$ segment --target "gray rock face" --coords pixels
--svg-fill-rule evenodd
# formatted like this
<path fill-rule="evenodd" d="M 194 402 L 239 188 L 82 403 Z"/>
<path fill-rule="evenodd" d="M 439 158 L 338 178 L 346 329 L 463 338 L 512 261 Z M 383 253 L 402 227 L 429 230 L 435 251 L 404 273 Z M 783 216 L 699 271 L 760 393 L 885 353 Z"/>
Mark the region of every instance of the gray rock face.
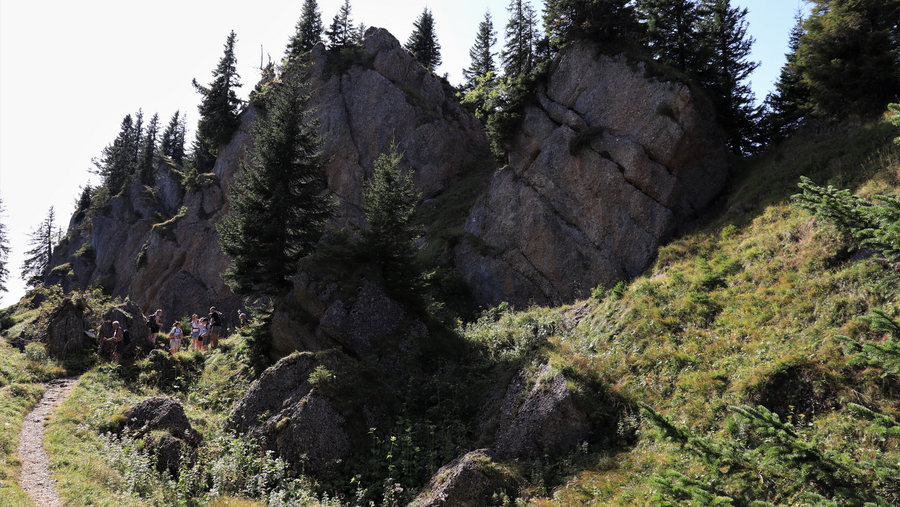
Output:
<path fill-rule="evenodd" d="M 80 352 L 83 347 L 84 337 L 84 302 L 76 301 L 66 297 L 59 308 L 51 315 L 47 333 L 46 349 L 48 354 L 55 357 L 62 357 Z"/>
<path fill-rule="evenodd" d="M 296 350 L 316 352 L 338 347 L 359 358 L 374 357 L 391 372 L 402 373 L 403 356 L 410 336 L 428 337 L 428 329 L 420 320 L 409 322 L 403 306 L 389 298 L 378 285 L 363 278 L 355 288 L 355 293 L 352 298 L 344 297 L 338 290 L 338 283 L 318 274 L 302 272 L 293 278 L 293 289 L 273 317 L 272 336 L 272 350 L 275 357 L 282 357 Z M 389 335 L 401 335 L 398 348 L 384 343 L 384 338 Z"/>
<path fill-rule="evenodd" d="M 200 433 L 193 429 L 180 403 L 171 398 L 157 397 L 147 399 L 139 403 L 126 412 L 125 431 L 134 438 L 144 438 L 144 448 L 150 451 L 156 458 L 156 467 L 159 472 L 167 471 L 174 476 L 177 476 L 185 450 L 189 455 L 188 459 L 193 462 L 196 457 L 196 450 L 202 440 Z M 149 434 L 156 430 L 167 431 L 166 435 L 158 436 Z"/>
<path fill-rule="evenodd" d="M 263 374 L 251 387 L 231 413 L 226 423 L 226 429 L 238 432 L 259 441 L 264 449 L 276 451 L 277 455 L 289 462 L 298 464 L 302 463 L 307 470 L 313 473 L 327 472 L 348 456 L 351 450 L 350 438 L 345 429 L 345 420 L 328 399 L 316 393 L 307 379 L 319 363 L 313 354 L 303 353 L 285 357 Z"/>
<path fill-rule="evenodd" d="M 573 449 L 589 437 L 591 429 L 587 414 L 575 404 L 564 376 L 545 363 L 532 372 L 524 368 L 509 384 L 501 397 L 490 400 L 481 412 L 492 415 L 483 417 L 481 424 L 484 431 L 493 431 L 494 444 L 493 449 L 497 456 L 503 459 L 525 459 L 549 454 L 553 455 Z"/>
<path fill-rule="evenodd" d="M 390 33 L 383 29 L 372 27 L 366 31 L 362 49 L 358 55 L 362 61 L 342 74 L 329 74 L 328 55 L 323 45 L 316 46 L 311 53 L 312 64 L 311 77 L 316 91 L 312 100 L 321 121 L 321 131 L 327 135 L 322 155 L 331 160 L 327 170 L 329 188 L 333 190 L 341 205 L 336 223 L 342 226 L 351 223 L 363 226 L 361 207 L 364 180 L 373 174 L 375 158 L 380 154 L 389 152 L 393 142 L 404 156 L 400 163 L 402 171 L 414 170 L 415 188 L 427 198 L 438 194 L 475 160 L 476 154 L 488 145 L 480 123 L 469 113 L 463 111 L 454 97 L 446 91 L 440 80 L 419 64 Z"/>
<path fill-rule="evenodd" d="M 410 507 L 480 507 L 491 504 L 492 497 L 495 493 L 504 492 L 511 496 L 515 496 L 518 482 L 513 474 L 493 461 L 495 457 L 489 449 L 480 449 L 468 453 L 441 468 L 433 477 L 429 483 L 410 505 Z"/>
<path fill-rule="evenodd" d="M 211 305 L 222 312 L 226 328 L 235 325 L 242 300 L 232 294 L 220 276 L 230 264 L 220 248 L 215 225 L 229 212 L 228 191 L 253 145 L 250 132 L 253 122 L 264 119 L 264 112 L 251 106 L 242 113 L 240 126 L 230 142 L 220 147 L 212 173 L 199 175 L 195 187 L 186 191 L 168 163 L 160 161 L 156 171 L 157 192 L 151 193 L 137 182 L 120 195 L 110 199 L 105 211 L 89 219 L 81 212 L 70 221 L 68 238 L 54 252 L 52 267 L 70 263 L 72 268 L 48 275 L 48 284 L 62 283 L 66 290 L 102 285 L 113 296 L 131 297 L 148 313 L 160 307 L 168 323 L 194 313 L 204 316 Z M 332 225 L 340 228 L 352 223 L 365 227 L 361 211 L 363 180 L 373 173 L 374 160 L 395 142 L 404 155 L 401 168 L 415 171 L 416 188 L 426 196 L 438 194 L 474 161 L 475 153 L 488 145 L 479 121 L 463 110 L 437 77 L 428 72 L 385 29 L 368 29 L 362 48 L 357 48 L 357 61 L 335 71 L 332 56 L 321 45 L 312 50 L 310 71 L 312 106 L 316 107 L 325 141 L 323 155 L 327 163 L 328 186 L 341 204 Z M 322 342 L 321 335 L 286 345 L 281 355 Z"/>
<path fill-rule="evenodd" d="M 537 105 L 527 107 L 506 168 L 495 173 L 487 193 L 472 209 L 465 229 L 477 239 L 463 242 L 456 252 L 456 262 L 480 303 L 557 304 L 587 296 L 596 285 L 608 286 L 639 274 L 649 265 L 659 245 L 711 203 L 726 181 L 727 171 L 726 151 L 709 113 L 692 97 L 688 86 L 645 78 L 643 63 L 632 69 L 623 57 L 600 56 L 590 45 L 577 44 L 562 51 L 553 62 L 546 88 L 537 92 Z"/>

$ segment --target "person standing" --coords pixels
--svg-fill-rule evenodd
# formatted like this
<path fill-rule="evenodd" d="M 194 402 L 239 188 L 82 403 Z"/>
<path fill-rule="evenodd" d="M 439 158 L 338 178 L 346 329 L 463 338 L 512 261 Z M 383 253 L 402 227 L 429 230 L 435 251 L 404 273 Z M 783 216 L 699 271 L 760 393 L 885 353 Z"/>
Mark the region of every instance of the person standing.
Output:
<path fill-rule="evenodd" d="M 210 339 L 211 345 L 214 349 L 218 346 L 218 342 L 219 334 L 222 325 L 221 318 L 221 314 L 217 311 L 215 307 L 210 307 L 209 320 L 209 324 L 211 328 Z"/>
<path fill-rule="evenodd" d="M 209 318 L 201 318 L 200 321 L 200 329 L 201 347 L 201 351 L 207 351 L 210 344 L 212 327 L 209 324 Z"/>
<path fill-rule="evenodd" d="M 124 352 L 125 345 L 124 336 L 124 332 L 118 321 L 113 321 L 112 324 L 113 329 L 112 336 L 103 338 L 105 342 L 114 342 L 112 354 L 113 359 L 116 364 L 120 363 L 121 354 Z"/>
<path fill-rule="evenodd" d="M 172 329 L 169 334 L 170 341 L 169 345 L 171 354 L 175 354 L 179 351 L 181 343 L 183 337 L 183 333 L 180 322 L 175 322 Z"/>
<path fill-rule="evenodd" d="M 249 329 L 249 321 L 245 313 L 241 313 L 239 314 L 240 324 L 240 328 L 243 329 Z"/>
<path fill-rule="evenodd" d="M 191 327 L 192 349 L 195 350 L 201 350 L 200 329 L 201 324 L 197 314 L 192 315 Z"/>
<path fill-rule="evenodd" d="M 161 319 L 162 317 L 162 310 L 158 309 L 155 313 L 148 321 L 148 326 L 150 329 L 150 333 L 148 337 L 148 340 L 152 347 L 155 347 L 157 337 L 159 333 L 162 323 Z"/>

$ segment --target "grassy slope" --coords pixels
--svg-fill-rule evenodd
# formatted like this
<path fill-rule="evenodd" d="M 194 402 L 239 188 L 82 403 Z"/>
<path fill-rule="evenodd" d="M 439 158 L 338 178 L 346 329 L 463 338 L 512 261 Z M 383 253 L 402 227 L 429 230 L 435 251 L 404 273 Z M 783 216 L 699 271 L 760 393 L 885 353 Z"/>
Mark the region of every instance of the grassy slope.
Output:
<path fill-rule="evenodd" d="M 847 402 L 859 403 L 896 418 L 900 415 L 896 379 L 883 378 L 880 371 L 850 368 L 836 335 L 878 339 L 854 318 L 880 307 L 896 318 L 900 312 L 899 291 L 878 286 L 886 271 L 876 258 L 854 260 L 834 228 L 788 203 L 800 174 L 819 182 L 853 188 L 861 195 L 900 195 L 900 158 L 889 140 L 895 133 L 883 122 L 875 122 L 855 131 L 799 136 L 758 160 L 748 163 L 744 173 L 734 178 L 721 213 L 706 226 L 663 247 L 653 268 L 627 286 L 622 297 L 609 296 L 558 309 L 531 310 L 557 322 L 559 331 L 552 338 L 557 364 L 600 378 L 621 400 L 644 402 L 700 436 L 723 437 L 737 430 L 727 406 L 763 404 L 796 426 L 805 440 L 855 460 L 900 455 L 900 437 L 875 442 L 864 430 L 869 425 L 846 410 Z M 655 487 L 650 478 L 670 468 L 703 481 L 699 464 L 677 446 L 651 437 L 651 425 L 639 414 L 622 407 L 622 420 L 638 429 L 639 440 L 633 447 L 585 456 L 580 463 L 563 471 L 571 474 L 549 499 L 533 499 L 536 505 L 649 505 Z"/>

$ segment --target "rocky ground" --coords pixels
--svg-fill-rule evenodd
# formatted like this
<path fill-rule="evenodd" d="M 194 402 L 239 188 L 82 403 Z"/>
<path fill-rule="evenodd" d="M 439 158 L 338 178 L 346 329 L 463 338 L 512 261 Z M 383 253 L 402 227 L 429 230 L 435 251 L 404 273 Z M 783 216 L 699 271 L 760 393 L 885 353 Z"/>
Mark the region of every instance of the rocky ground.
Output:
<path fill-rule="evenodd" d="M 19 481 L 22 488 L 28 495 L 34 504 L 39 507 L 60 507 L 64 505 L 58 497 L 49 468 L 49 458 L 42 445 L 44 430 L 44 421 L 48 419 L 59 405 L 69 394 L 77 381 L 77 377 L 54 380 L 45 384 L 45 393 L 33 410 L 25 417 L 19 437 L 19 443 L 17 453 L 22 465 Z"/>

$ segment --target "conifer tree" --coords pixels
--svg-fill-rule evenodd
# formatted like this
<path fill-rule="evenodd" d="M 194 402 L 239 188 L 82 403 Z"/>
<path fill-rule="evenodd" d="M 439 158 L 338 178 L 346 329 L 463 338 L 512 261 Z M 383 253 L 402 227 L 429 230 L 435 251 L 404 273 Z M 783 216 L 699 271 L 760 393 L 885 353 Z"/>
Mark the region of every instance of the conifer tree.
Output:
<path fill-rule="evenodd" d="M 185 148 L 185 117 L 180 115 L 180 111 L 176 111 L 170 120 L 166 128 L 163 132 L 160 143 L 160 149 L 163 155 L 170 158 L 174 162 L 180 166 L 184 164 Z"/>
<path fill-rule="evenodd" d="M 802 77 L 797 66 L 797 51 L 800 45 L 800 41 L 805 32 L 802 13 L 799 9 L 795 15 L 795 24 L 789 35 L 789 51 L 786 55 L 786 61 L 775 84 L 775 90 L 767 95 L 765 102 L 766 110 L 766 136 L 769 142 L 776 142 L 787 137 L 789 133 L 798 128 L 805 116 L 809 100 L 809 92 L 801 80 Z"/>
<path fill-rule="evenodd" d="M 421 271 L 416 255 L 415 241 L 420 237 L 420 229 L 414 220 L 415 208 L 420 195 L 414 187 L 412 170 L 402 173 L 400 166 L 403 154 L 398 152 L 396 145 L 392 145 L 389 153 L 383 153 L 376 158 L 373 176 L 364 185 L 364 199 L 365 215 L 371 228 L 362 231 L 362 239 L 357 247 L 363 256 L 378 266 L 387 287 L 399 293 L 418 294 L 422 287 Z"/>
<path fill-rule="evenodd" d="M 316 0 L 304 0 L 300 19 L 296 26 L 296 32 L 291 38 L 285 52 L 287 57 L 294 58 L 303 53 L 310 51 L 317 43 L 321 42 L 323 31 L 324 30 L 318 5 Z"/>
<path fill-rule="evenodd" d="M 143 137 L 143 145 L 141 150 L 140 171 L 140 181 L 145 185 L 151 186 L 155 184 L 153 169 L 153 159 L 156 152 L 156 139 L 158 131 L 158 114 L 155 113 L 151 118 L 150 122 Z"/>
<path fill-rule="evenodd" d="M 276 91 L 267 112 L 267 118 L 258 120 L 251 128 L 254 149 L 249 152 L 249 161 L 241 164 L 241 172 L 229 190 L 231 213 L 217 227 L 223 252 L 231 258 L 231 265 L 222 276 L 236 294 L 246 294 L 256 291 L 277 295 L 289 285 L 289 278 L 296 272 L 300 259 L 310 253 L 322 234 L 325 222 L 333 212 L 332 198 L 322 194 L 326 187 L 324 163 L 320 156 L 322 140 L 318 134 L 318 123 L 308 105 L 309 95 L 305 90 L 306 84 L 301 81 L 304 70 L 296 59 L 285 72 L 283 84 Z"/>
<path fill-rule="evenodd" d="M 7 262 L 10 251 L 8 232 L 7 226 L 4 221 L 5 216 L 4 214 L 5 210 L 1 199 L 0 202 L 0 292 L 8 292 L 6 285 L 8 281 L 9 271 Z"/>
<path fill-rule="evenodd" d="M 696 74 L 702 61 L 699 24 L 704 14 L 699 5 L 693 0 L 640 0 L 637 4 L 637 13 L 646 26 L 646 40 L 653 55 L 658 60 L 679 70 Z"/>
<path fill-rule="evenodd" d="M 212 152 L 212 148 L 200 136 L 198 131 L 192 144 L 191 155 L 189 165 L 198 173 L 206 173 L 211 171 L 215 165 L 216 159 Z"/>
<path fill-rule="evenodd" d="M 532 70 L 534 62 L 534 52 L 536 13 L 528 0 L 512 0 L 507 9 L 510 15 L 505 31 L 505 42 L 504 49 L 501 53 L 501 63 L 503 67 L 505 76 L 512 77 L 528 73 Z"/>
<path fill-rule="evenodd" d="M 241 86 L 236 68 L 236 58 L 234 52 L 234 47 L 236 40 L 236 35 L 232 30 L 226 41 L 224 54 L 217 67 L 212 73 L 214 78 L 208 87 L 201 86 L 194 78 L 192 82 L 194 87 L 202 96 L 201 103 L 198 107 L 200 115 L 197 128 L 197 134 L 209 148 L 212 155 L 216 155 L 220 146 L 230 140 L 240 123 L 238 115 L 241 103 L 236 94 L 235 89 Z"/>
<path fill-rule="evenodd" d="M 900 0 L 813 0 L 812 12 L 806 21 L 797 54 L 796 65 L 800 72 L 802 83 L 810 90 L 810 112 L 821 118 L 843 118 L 850 114 L 873 114 L 881 112 L 900 92 L 900 65 L 897 58 L 900 53 L 900 41 L 897 34 L 900 23 Z"/>
<path fill-rule="evenodd" d="M 404 48 L 411 53 L 426 69 L 433 72 L 436 67 L 440 65 L 442 61 L 440 53 L 441 48 L 436 36 L 434 19 L 430 10 L 426 7 L 414 23 L 414 28 Z"/>
<path fill-rule="evenodd" d="M 101 158 L 91 160 L 96 168 L 92 171 L 101 177 L 102 185 L 106 187 L 111 195 L 117 195 L 124 187 L 129 178 L 137 171 L 136 162 L 140 136 L 132 117 L 129 113 L 121 122 L 120 131 L 113 143 L 103 149 Z"/>
<path fill-rule="evenodd" d="M 469 51 L 469 55 L 471 59 L 471 66 L 467 69 L 463 69 L 463 76 L 466 81 L 465 88 L 472 89 L 477 85 L 477 78 L 486 76 L 489 73 L 496 73 L 493 48 L 497 41 L 490 12 L 486 10 L 484 18 L 479 24 L 478 31 L 476 37 L 475 43 Z"/>
<path fill-rule="evenodd" d="M 725 130 L 729 147 L 734 153 L 745 154 L 752 150 L 757 139 L 760 110 L 755 104 L 755 96 L 751 90 L 748 77 L 760 64 L 748 60 L 755 39 L 747 35 L 747 8 L 731 7 L 730 0 L 707 0 L 706 7 L 707 15 L 703 22 L 704 46 L 708 56 L 707 67 L 698 72 L 698 77 L 710 95 L 715 106 L 719 125 Z"/>
<path fill-rule="evenodd" d="M 352 44 L 356 36 L 351 15 L 351 8 L 349 0 L 344 0 L 344 4 L 340 8 L 338 12 L 334 17 L 330 26 L 325 32 L 325 34 L 329 41 L 328 45 L 330 49 L 339 48 Z"/>
<path fill-rule="evenodd" d="M 632 37 L 641 30 L 631 0 L 545 0 L 544 25 L 552 49 L 557 50 L 570 42 L 577 40 L 588 40 L 601 43 L 606 43 L 618 39 Z"/>
<path fill-rule="evenodd" d="M 41 284 L 50 266 L 53 246 L 54 242 L 57 238 L 54 232 L 55 222 L 55 209 L 51 206 L 45 219 L 30 233 L 28 245 L 33 248 L 25 253 L 26 257 L 21 267 L 21 276 L 27 287 L 35 287 Z"/>

